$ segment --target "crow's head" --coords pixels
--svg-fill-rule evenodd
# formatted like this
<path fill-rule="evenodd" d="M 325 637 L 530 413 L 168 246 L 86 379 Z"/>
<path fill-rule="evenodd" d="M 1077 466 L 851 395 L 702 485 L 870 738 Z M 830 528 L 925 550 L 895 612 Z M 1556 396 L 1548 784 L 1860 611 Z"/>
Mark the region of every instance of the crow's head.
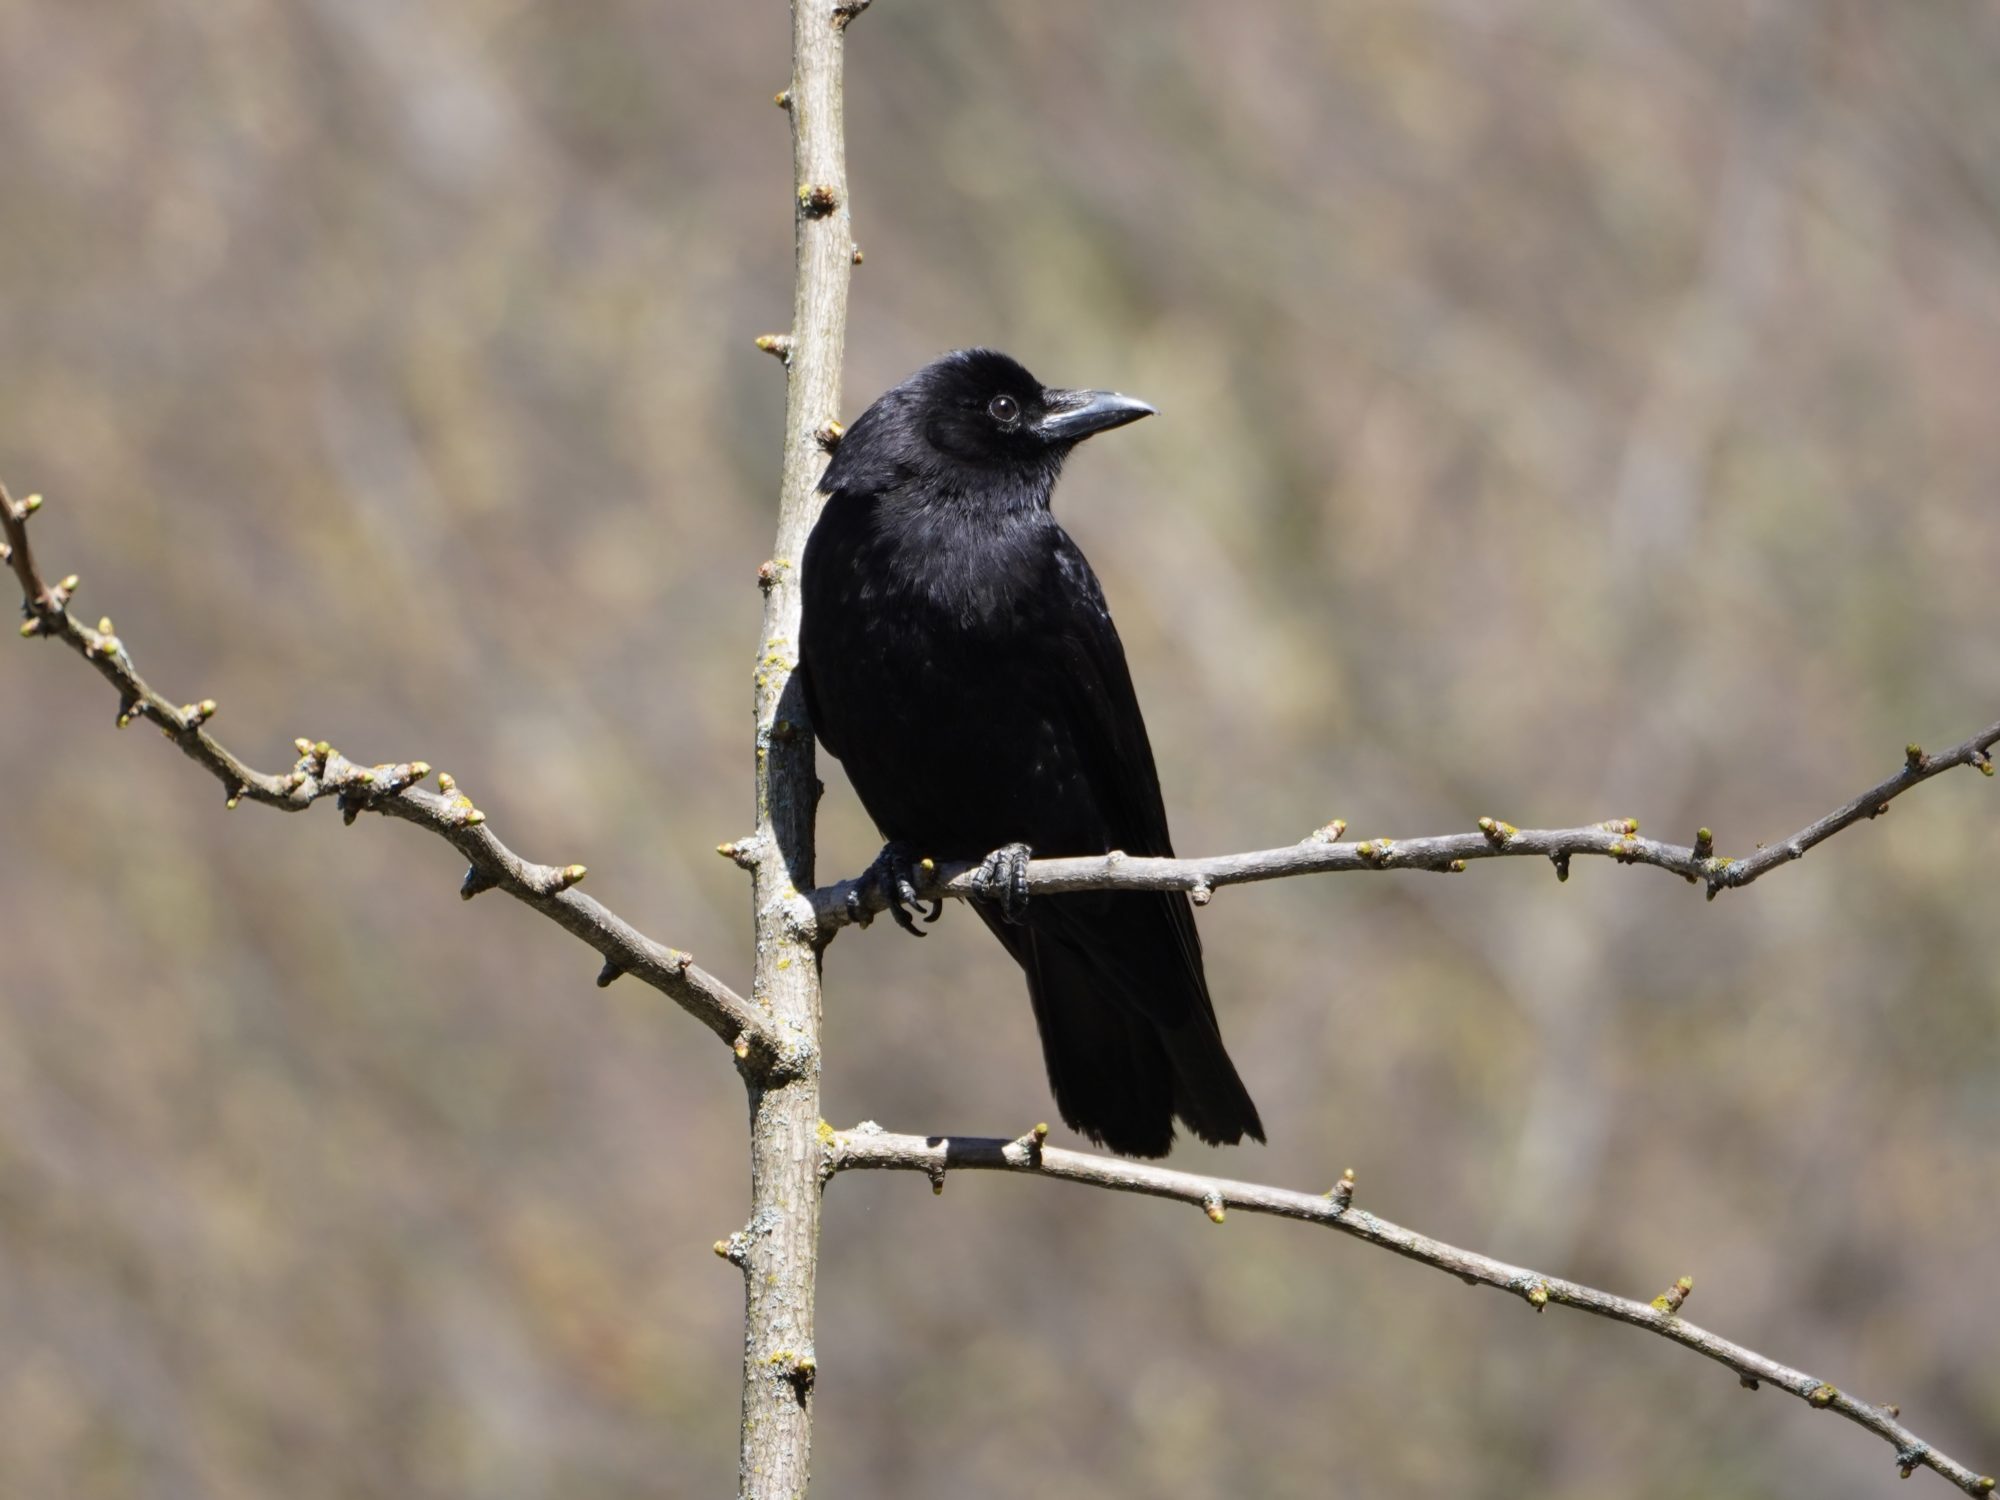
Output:
<path fill-rule="evenodd" d="M 880 397 L 846 432 L 822 483 L 823 489 L 882 492 L 918 481 L 954 491 L 975 479 L 1013 481 L 1002 488 L 1046 503 L 1048 490 L 1069 450 L 1089 435 L 1138 420 L 1155 412 L 1149 404 L 1111 391 L 1046 388 L 1014 359 L 991 349 L 968 349 L 944 355 Z"/>

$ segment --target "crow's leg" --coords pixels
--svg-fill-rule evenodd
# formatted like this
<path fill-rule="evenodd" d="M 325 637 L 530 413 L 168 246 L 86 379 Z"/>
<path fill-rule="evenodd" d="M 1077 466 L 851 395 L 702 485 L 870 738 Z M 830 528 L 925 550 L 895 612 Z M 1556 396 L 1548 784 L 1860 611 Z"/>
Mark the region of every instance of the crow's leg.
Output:
<path fill-rule="evenodd" d="M 868 909 L 868 895 L 879 894 L 897 925 L 914 936 L 926 936 L 915 924 L 908 908 L 922 910 L 924 903 L 919 894 L 919 886 L 930 875 L 910 846 L 898 840 L 886 844 L 846 897 L 848 916 L 859 925 L 867 925 L 873 916 Z M 926 922 L 934 922 L 942 912 L 943 899 L 935 899 L 925 917 Z"/>
<path fill-rule="evenodd" d="M 1026 870 L 1033 853 L 1027 844 L 1016 842 L 995 850 L 984 858 L 972 874 L 973 887 L 978 896 L 996 902 L 1006 923 L 1017 925 L 1022 922 L 1029 899 Z"/>

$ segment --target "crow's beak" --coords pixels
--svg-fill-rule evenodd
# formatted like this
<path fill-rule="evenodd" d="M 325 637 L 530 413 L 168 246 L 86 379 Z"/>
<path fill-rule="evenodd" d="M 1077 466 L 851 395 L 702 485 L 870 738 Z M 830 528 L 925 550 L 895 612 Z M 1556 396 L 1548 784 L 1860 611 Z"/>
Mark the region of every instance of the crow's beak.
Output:
<path fill-rule="evenodd" d="M 1046 413 L 1033 429 L 1046 441 L 1052 443 L 1074 443 L 1102 431 L 1128 424 L 1155 413 L 1155 408 L 1140 400 L 1111 391 L 1091 390 L 1072 391 L 1052 390 L 1042 394 Z"/>

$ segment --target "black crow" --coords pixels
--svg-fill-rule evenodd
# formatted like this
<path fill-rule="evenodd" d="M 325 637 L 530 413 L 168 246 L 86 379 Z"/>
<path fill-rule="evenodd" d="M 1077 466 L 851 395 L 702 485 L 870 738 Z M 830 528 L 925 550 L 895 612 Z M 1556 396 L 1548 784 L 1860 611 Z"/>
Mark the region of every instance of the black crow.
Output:
<path fill-rule="evenodd" d="M 1096 575 L 1049 509 L 1062 461 L 1084 437 L 1152 414 L 1150 405 L 1112 392 L 1047 389 L 1007 355 L 975 348 L 946 355 L 882 396 L 844 432 L 820 486 L 829 498 L 804 551 L 801 650 L 809 711 L 821 745 L 841 762 L 888 846 L 870 871 L 909 930 L 917 860 L 982 860 L 976 910 L 1026 973 L 1051 1086 L 1064 1121 L 1121 1154 L 1154 1157 L 1170 1151 L 1176 1117 L 1212 1144 L 1263 1136 L 1260 1118 L 1220 1039 L 1190 905 L 1183 893 L 1089 892 L 1027 898 L 1022 870 L 1029 855 L 1173 854 L 1153 756 L 1122 648 Z"/>

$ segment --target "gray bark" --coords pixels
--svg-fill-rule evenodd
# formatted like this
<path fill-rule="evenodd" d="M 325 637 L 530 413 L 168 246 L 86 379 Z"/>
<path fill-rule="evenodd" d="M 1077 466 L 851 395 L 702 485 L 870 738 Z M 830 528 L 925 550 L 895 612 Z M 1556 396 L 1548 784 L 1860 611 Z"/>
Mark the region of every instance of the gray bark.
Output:
<path fill-rule="evenodd" d="M 793 72 L 786 98 L 793 134 L 795 241 L 794 315 L 789 340 L 785 452 L 775 552 L 760 574 L 765 611 L 753 669 L 756 747 L 756 832 L 737 851 L 752 873 L 756 944 L 752 1000 L 765 1006 L 790 1042 L 791 1065 L 778 1077 L 745 1067 L 750 1100 L 752 1213 L 740 1239 L 728 1247 L 745 1273 L 746 1308 L 739 1478 L 743 1500 L 803 1496 L 808 1483 L 814 1377 L 814 1297 L 820 1211 L 819 1041 L 821 1009 L 818 942 L 800 894 L 814 885 L 814 818 L 818 793 L 811 732 L 797 670 L 800 556 L 820 505 L 817 490 L 838 405 L 853 246 L 847 202 L 842 115 L 842 42 L 852 12 L 825 0 L 793 0 Z"/>

